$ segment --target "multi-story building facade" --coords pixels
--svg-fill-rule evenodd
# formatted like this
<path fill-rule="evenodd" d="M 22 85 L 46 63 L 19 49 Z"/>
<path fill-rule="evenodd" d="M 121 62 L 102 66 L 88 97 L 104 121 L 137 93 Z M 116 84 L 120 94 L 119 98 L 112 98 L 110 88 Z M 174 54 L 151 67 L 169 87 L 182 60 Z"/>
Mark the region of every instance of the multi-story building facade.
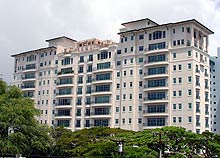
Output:
<path fill-rule="evenodd" d="M 211 79 L 210 84 L 211 88 L 210 89 L 211 93 L 210 97 L 211 99 L 210 103 L 211 107 L 211 113 L 210 117 L 211 121 L 211 131 L 216 134 L 219 133 L 220 129 L 220 121 L 219 123 L 220 117 L 220 84 L 219 80 L 220 82 L 220 48 L 217 48 L 217 56 L 215 57 L 211 57 L 210 62 L 210 73 L 211 73 L 210 77 Z"/>
<path fill-rule="evenodd" d="M 210 118 L 208 113 L 210 108 L 209 97 L 210 93 L 209 84 L 210 79 L 209 74 L 208 36 L 213 32 L 194 19 L 180 22 L 160 25 L 149 19 L 147 19 L 123 23 L 124 28 L 119 31 L 120 41 L 118 45 L 116 60 L 116 72 L 117 70 L 116 84 L 121 84 L 116 91 L 116 108 L 120 109 L 117 116 L 122 122 L 118 123 L 119 127 L 135 130 L 147 129 L 164 126 L 182 126 L 189 130 L 199 133 L 210 129 Z"/>
<path fill-rule="evenodd" d="M 36 107 L 43 110 L 42 115 L 39 119 L 42 123 L 55 124 L 59 126 L 63 125 L 74 130 L 96 126 L 106 126 L 138 131 L 144 129 L 148 129 L 165 126 L 182 126 L 189 130 L 199 133 L 206 130 L 210 130 L 210 117 L 209 115 L 210 103 L 209 97 L 210 93 L 209 85 L 210 81 L 210 67 L 208 51 L 208 36 L 214 32 L 195 20 L 190 20 L 160 25 L 149 19 L 142 19 L 140 20 L 123 23 L 123 27 L 118 34 L 120 35 L 120 42 L 116 45 L 109 41 L 101 41 L 94 39 L 79 42 L 65 37 L 47 40 L 49 47 L 15 55 L 15 79 L 14 84 L 22 87 L 25 95 L 33 97 L 36 103 Z M 25 69 L 29 64 L 30 55 L 35 55 L 33 63 L 37 66 L 31 79 L 23 80 L 23 76 L 29 76 Z M 54 52 L 51 56 L 44 58 L 46 52 Z M 45 63 L 51 61 L 51 65 Z"/>
<path fill-rule="evenodd" d="M 15 67 L 14 80 L 13 84 L 21 88 L 24 93 L 24 96 L 31 97 L 35 102 L 35 107 L 41 110 L 41 116 L 37 118 L 40 123 L 44 123 L 50 125 L 64 126 L 73 130 L 94 126 L 112 126 L 111 116 L 114 104 L 112 98 L 112 94 L 114 90 L 114 64 L 113 59 L 115 55 L 116 47 L 114 43 L 110 41 L 103 41 L 96 39 L 92 39 L 78 42 L 72 39 L 64 37 L 57 38 L 46 40 L 49 44 L 49 47 L 39 49 L 21 53 L 14 55 L 15 59 Z"/>

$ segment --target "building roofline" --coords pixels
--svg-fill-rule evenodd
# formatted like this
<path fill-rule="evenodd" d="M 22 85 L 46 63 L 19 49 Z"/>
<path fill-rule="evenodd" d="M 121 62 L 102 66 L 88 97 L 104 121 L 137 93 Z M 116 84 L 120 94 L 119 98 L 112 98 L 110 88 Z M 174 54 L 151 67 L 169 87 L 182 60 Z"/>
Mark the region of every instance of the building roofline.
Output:
<path fill-rule="evenodd" d="M 57 37 L 45 40 L 47 42 L 55 40 L 62 38 L 65 38 L 72 41 L 77 42 L 77 41 L 71 38 L 64 36 L 61 36 Z"/>
<path fill-rule="evenodd" d="M 201 26 L 206 30 L 208 30 L 206 31 L 210 34 L 214 34 L 214 32 L 199 22 L 195 19 L 193 19 L 189 20 L 181 21 L 173 23 L 168 23 L 155 26 L 147 27 L 142 28 L 138 29 L 129 30 L 124 32 L 120 32 L 118 33 L 119 35 L 125 33 L 136 31 L 140 31 L 141 30 L 154 28 L 166 26 L 171 25 L 177 25 L 183 23 L 191 22 L 195 22 L 197 24 Z"/>
<path fill-rule="evenodd" d="M 37 49 L 24 52 L 23 52 L 16 54 L 10 56 L 12 57 L 16 57 L 16 56 L 25 54 L 33 52 L 45 50 L 50 49 L 56 49 L 56 47 L 52 46 L 48 47 L 46 47 Z"/>
<path fill-rule="evenodd" d="M 125 25 L 131 23 L 143 21 L 148 20 L 151 22 L 152 22 L 157 25 L 159 25 L 159 24 L 155 22 L 148 18 L 144 18 L 142 19 L 136 20 L 123 23 L 120 25 Z"/>

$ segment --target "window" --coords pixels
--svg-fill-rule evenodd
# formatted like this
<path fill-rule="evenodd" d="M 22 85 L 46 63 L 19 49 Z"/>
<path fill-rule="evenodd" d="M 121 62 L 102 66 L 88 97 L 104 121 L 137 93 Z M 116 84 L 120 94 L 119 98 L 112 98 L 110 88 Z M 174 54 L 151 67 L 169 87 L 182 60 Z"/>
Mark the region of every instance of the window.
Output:
<path fill-rule="evenodd" d="M 189 52 L 188 50 L 187 56 L 190 57 L 192 55 L 190 50 Z"/>
<path fill-rule="evenodd" d="M 120 72 L 117 72 L 117 77 L 120 77 Z"/>
<path fill-rule="evenodd" d="M 184 32 L 184 27 L 182 27 L 182 32 Z"/>
<path fill-rule="evenodd" d="M 174 51 L 173 56 L 173 58 L 176 58 L 176 53 Z"/>
<path fill-rule="evenodd" d="M 118 124 L 119 122 L 119 120 L 117 119 L 115 119 L 115 124 Z"/>
<path fill-rule="evenodd" d="M 126 71 L 124 71 L 124 76 L 126 76 Z"/>
<path fill-rule="evenodd" d="M 173 84 L 176 84 L 176 78 L 173 78 Z"/>
<path fill-rule="evenodd" d="M 182 82 L 182 78 L 180 77 L 178 79 L 180 85 Z"/>
<path fill-rule="evenodd" d="M 127 37 L 125 37 L 125 43 L 127 41 Z"/>
<path fill-rule="evenodd" d="M 130 61 L 131 65 L 133 62 L 133 58 L 131 58 Z"/>
<path fill-rule="evenodd" d="M 117 54 L 121 54 L 121 50 L 117 50 Z"/>
<path fill-rule="evenodd" d="M 129 99 L 132 99 L 132 94 L 130 94 L 129 97 Z"/>
<path fill-rule="evenodd" d="M 181 45 L 184 45 L 184 39 L 181 39 Z"/>
<path fill-rule="evenodd" d="M 191 83 L 192 81 L 192 77 L 190 76 L 188 76 L 188 82 Z"/>
<path fill-rule="evenodd" d="M 190 63 L 188 63 L 188 69 L 191 69 L 192 68 L 192 64 Z"/>
<path fill-rule="evenodd" d="M 139 99 L 142 99 L 142 94 L 139 94 Z"/>
<path fill-rule="evenodd" d="M 176 117 L 173 117 L 173 123 L 176 123 Z"/>
<path fill-rule="evenodd" d="M 122 108 L 123 113 L 124 112 L 126 111 L 125 106 L 122 107 Z"/>
<path fill-rule="evenodd" d="M 134 49 L 133 48 L 132 46 L 130 49 L 132 53 Z"/>
<path fill-rule="evenodd" d="M 192 109 L 192 103 L 188 103 L 188 109 Z"/>
<path fill-rule="evenodd" d="M 144 50 L 144 46 L 139 46 L 139 51 L 143 51 Z"/>
<path fill-rule="evenodd" d="M 180 98 L 182 95 L 182 91 L 180 90 L 178 92 Z"/>
<path fill-rule="evenodd" d="M 121 61 L 117 61 L 117 66 L 120 66 L 121 65 Z"/>
<path fill-rule="evenodd" d="M 134 38 L 133 34 L 132 36 L 131 34 L 131 40 L 135 39 Z"/>
<path fill-rule="evenodd" d="M 149 44 L 149 49 L 148 47 L 149 51 L 160 49 L 165 49 L 166 47 L 166 43 L 164 42 L 160 42 L 162 43 Z"/>
<path fill-rule="evenodd" d="M 132 121 L 131 120 L 133 119 L 129 118 L 129 123 L 130 125 Z"/>
<path fill-rule="evenodd" d="M 139 69 L 139 75 L 142 75 L 143 74 L 143 70 L 141 69 Z"/>
<path fill-rule="evenodd" d="M 123 118 L 122 121 L 123 124 L 125 124 L 125 118 Z"/>
<path fill-rule="evenodd" d="M 133 111 L 132 110 L 132 106 L 129 106 L 129 112 Z"/>
<path fill-rule="evenodd" d="M 138 118 L 138 124 L 141 124 L 142 123 L 142 119 L 140 118 Z"/>
<path fill-rule="evenodd" d="M 130 70 L 130 74 L 132 77 L 133 73 L 133 70 Z"/>
<path fill-rule="evenodd" d="M 173 29 L 173 34 L 175 34 L 175 29 Z"/>
<path fill-rule="evenodd" d="M 127 59 L 124 59 L 124 63 L 126 66 L 127 62 Z"/>
<path fill-rule="evenodd" d="M 192 123 L 192 117 L 190 115 L 188 118 L 188 123 Z"/>
<path fill-rule="evenodd" d="M 139 81 L 139 87 L 142 87 L 143 83 L 142 81 Z"/>
<path fill-rule="evenodd" d="M 134 86 L 133 85 L 133 82 L 130 82 L 130 87 Z"/>
<path fill-rule="evenodd" d="M 182 121 L 182 117 L 178 117 L 179 123 L 183 122 Z"/>
<path fill-rule="evenodd" d="M 192 94 L 192 90 L 190 88 L 188 91 L 188 95 L 191 96 Z"/>
<path fill-rule="evenodd" d="M 180 63 L 178 66 L 179 70 L 182 70 L 182 65 Z"/>
<path fill-rule="evenodd" d="M 142 110 L 142 106 L 138 106 L 138 111 L 141 112 Z"/>
<path fill-rule="evenodd" d="M 173 97 L 176 97 L 176 91 L 173 91 Z"/>
<path fill-rule="evenodd" d="M 116 112 L 119 112 L 119 107 L 116 107 Z"/>
<path fill-rule="evenodd" d="M 117 87 L 118 90 L 120 88 L 120 84 L 118 82 L 116 87 Z"/>
<path fill-rule="evenodd" d="M 139 58 L 138 61 L 139 63 L 143 63 L 143 58 Z"/>
<path fill-rule="evenodd" d="M 176 104 L 173 104 L 173 110 L 176 110 Z"/>
<path fill-rule="evenodd" d="M 123 85 L 124 89 L 126 86 L 126 82 L 124 82 Z"/>
<path fill-rule="evenodd" d="M 123 94 L 123 100 L 127 99 L 126 98 L 126 94 Z"/>
<path fill-rule="evenodd" d="M 120 96 L 118 95 L 116 95 L 116 100 L 119 100 Z"/>
<path fill-rule="evenodd" d="M 127 53 L 127 48 L 124 48 L 124 52 Z"/>
<path fill-rule="evenodd" d="M 173 71 L 176 71 L 176 65 L 173 65 Z"/>
<path fill-rule="evenodd" d="M 176 41 L 173 41 L 173 46 L 176 46 Z"/>
<path fill-rule="evenodd" d="M 144 39 L 144 35 L 142 34 L 140 35 L 139 36 L 139 40 L 140 40 Z"/>
<path fill-rule="evenodd" d="M 179 110 L 182 110 L 182 104 L 180 103 L 178 104 Z"/>

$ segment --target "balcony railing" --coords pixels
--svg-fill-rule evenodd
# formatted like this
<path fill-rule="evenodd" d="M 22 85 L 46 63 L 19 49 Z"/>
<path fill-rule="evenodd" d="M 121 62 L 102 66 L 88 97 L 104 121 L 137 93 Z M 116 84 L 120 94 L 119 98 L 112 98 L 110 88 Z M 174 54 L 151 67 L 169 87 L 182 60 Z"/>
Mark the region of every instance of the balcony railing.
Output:
<path fill-rule="evenodd" d="M 110 115 L 110 112 L 91 112 L 90 115 Z"/>
<path fill-rule="evenodd" d="M 62 71 L 58 72 L 58 75 L 71 74 L 73 74 L 75 72 L 72 70 L 68 71 Z"/>
<path fill-rule="evenodd" d="M 35 85 L 29 85 L 27 86 L 28 85 L 20 87 L 23 89 L 34 88 L 35 88 Z"/>

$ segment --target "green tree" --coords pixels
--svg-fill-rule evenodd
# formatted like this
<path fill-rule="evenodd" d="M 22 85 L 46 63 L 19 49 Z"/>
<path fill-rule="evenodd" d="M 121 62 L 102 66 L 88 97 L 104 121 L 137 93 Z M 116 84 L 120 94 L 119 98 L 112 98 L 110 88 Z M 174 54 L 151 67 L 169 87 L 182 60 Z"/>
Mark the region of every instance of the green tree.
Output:
<path fill-rule="evenodd" d="M 38 143 L 38 149 L 42 149 L 42 145 L 39 145 L 39 141 L 42 137 L 46 138 L 40 133 L 46 133 L 41 129 L 44 127 L 40 127 L 38 123 L 34 117 L 39 114 L 38 110 L 34 108 L 34 104 L 33 100 L 23 97 L 21 90 L 14 86 L 7 86 L 5 82 L 0 81 L 0 152 L 3 154 L 1 155 L 8 154 L 27 153 L 29 148 L 35 149 Z M 45 143 L 45 140 L 40 141 Z"/>

